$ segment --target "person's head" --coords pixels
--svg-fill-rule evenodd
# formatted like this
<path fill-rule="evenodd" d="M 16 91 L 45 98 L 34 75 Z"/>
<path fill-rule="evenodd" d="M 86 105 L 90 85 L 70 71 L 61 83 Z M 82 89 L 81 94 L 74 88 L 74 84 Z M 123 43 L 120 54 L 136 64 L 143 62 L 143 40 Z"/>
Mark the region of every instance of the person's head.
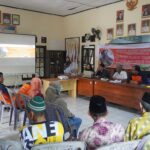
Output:
<path fill-rule="evenodd" d="M 60 95 L 61 90 L 61 86 L 59 81 L 55 81 L 51 82 L 45 93 L 45 101 L 50 102 L 54 102 Z"/>
<path fill-rule="evenodd" d="M 116 70 L 119 74 L 122 70 L 123 68 L 123 65 L 121 64 L 117 64 L 116 69 Z"/>
<path fill-rule="evenodd" d="M 93 119 L 95 122 L 98 118 L 106 116 L 107 112 L 107 108 L 105 98 L 101 96 L 92 96 L 90 99 L 89 109 L 89 113 L 90 115 Z"/>
<path fill-rule="evenodd" d="M 28 116 L 30 120 L 32 123 L 36 123 L 40 122 L 45 121 L 45 114 L 46 106 L 43 98 L 39 96 L 35 96 L 33 99 L 28 102 L 26 107 Z"/>
<path fill-rule="evenodd" d="M 36 77 L 34 77 L 33 79 L 32 77 L 31 84 L 31 88 L 29 92 L 29 95 L 32 97 L 36 96 L 37 94 L 41 94 L 42 82 L 40 78 Z"/>
<path fill-rule="evenodd" d="M 31 86 L 33 90 L 35 90 L 40 91 L 42 86 L 42 82 L 40 78 L 36 77 L 35 77 L 33 78 L 32 78 L 31 82 Z"/>
<path fill-rule="evenodd" d="M 92 70 L 92 66 L 89 62 L 86 66 L 86 70 Z"/>
<path fill-rule="evenodd" d="M 136 65 L 134 67 L 133 65 L 132 72 L 133 74 L 138 75 L 141 71 L 141 70 L 140 66 Z"/>
<path fill-rule="evenodd" d="M 150 112 L 150 92 L 145 92 L 143 95 L 142 100 L 140 102 L 140 106 L 142 113 L 146 112 Z"/>
<path fill-rule="evenodd" d="M 3 73 L 1 71 L 0 73 L 0 83 L 3 83 L 4 81 Z"/>

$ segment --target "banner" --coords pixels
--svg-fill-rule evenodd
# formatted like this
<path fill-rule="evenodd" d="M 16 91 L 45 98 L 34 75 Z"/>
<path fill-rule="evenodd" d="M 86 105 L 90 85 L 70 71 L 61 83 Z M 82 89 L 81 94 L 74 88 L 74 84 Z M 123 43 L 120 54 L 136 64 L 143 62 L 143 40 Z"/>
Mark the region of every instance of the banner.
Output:
<path fill-rule="evenodd" d="M 99 57 L 100 61 L 104 63 L 106 65 L 111 67 L 115 67 L 117 63 L 119 63 L 123 64 L 125 69 L 129 69 L 134 65 L 139 65 L 145 69 L 150 69 L 150 43 L 146 43 L 144 44 L 137 44 L 119 45 L 105 45 L 99 46 Z"/>

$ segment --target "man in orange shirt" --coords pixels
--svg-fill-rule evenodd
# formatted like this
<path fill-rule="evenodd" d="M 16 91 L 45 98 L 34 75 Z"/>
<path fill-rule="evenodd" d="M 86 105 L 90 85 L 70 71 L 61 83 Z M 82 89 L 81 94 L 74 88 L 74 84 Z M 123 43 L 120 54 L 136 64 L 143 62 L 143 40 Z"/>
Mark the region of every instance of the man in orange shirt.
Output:
<path fill-rule="evenodd" d="M 147 78 L 145 74 L 141 71 L 140 66 L 136 65 L 134 67 L 133 65 L 132 72 L 132 73 L 130 77 L 129 76 L 130 83 L 139 84 L 146 84 L 147 82 Z"/>

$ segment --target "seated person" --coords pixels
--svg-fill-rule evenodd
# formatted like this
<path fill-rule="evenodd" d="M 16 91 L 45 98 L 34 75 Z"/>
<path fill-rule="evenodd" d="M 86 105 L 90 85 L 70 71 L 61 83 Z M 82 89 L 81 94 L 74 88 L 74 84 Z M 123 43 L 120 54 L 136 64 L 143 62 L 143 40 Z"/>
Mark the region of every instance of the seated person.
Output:
<path fill-rule="evenodd" d="M 4 80 L 3 74 L 4 73 L 0 72 L 0 91 L 2 94 L 7 104 L 11 104 L 11 101 L 9 96 L 8 91 L 5 85 L 3 84 Z M 0 97 L 1 102 L 2 100 L 2 98 Z"/>
<path fill-rule="evenodd" d="M 143 74 L 140 68 L 140 66 L 136 65 L 134 66 L 133 66 L 131 75 L 129 75 L 128 79 L 130 83 L 139 84 L 146 84 L 147 83 L 147 79 L 146 75 Z"/>
<path fill-rule="evenodd" d="M 96 72 L 95 76 L 99 78 L 104 78 L 109 79 L 110 77 L 110 76 L 109 72 L 105 69 L 105 65 L 101 63 L 100 65 L 99 63 L 99 65 Z"/>
<path fill-rule="evenodd" d="M 150 134 L 147 134 L 149 135 L 144 136 L 138 144 L 136 150 L 150 150 Z"/>
<path fill-rule="evenodd" d="M 19 102 L 21 106 L 24 107 L 24 103 L 21 97 L 21 93 L 22 94 L 26 95 L 32 98 L 35 96 L 41 96 L 43 99 L 44 97 L 41 91 L 42 86 L 42 82 L 40 78 L 36 77 L 33 77 L 31 81 L 31 83 L 27 83 L 23 84 L 21 88 L 20 88 L 18 92 L 14 98 L 15 102 L 16 100 L 16 105 L 17 109 L 19 106 Z"/>
<path fill-rule="evenodd" d="M 66 61 L 64 65 L 64 70 L 68 67 L 70 66 L 71 62 L 70 57 L 68 55 L 66 58 Z"/>
<path fill-rule="evenodd" d="M 32 123 L 32 124 L 26 127 L 24 127 L 21 129 L 20 130 L 20 136 L 24 149 L 29 150 L 35 145 L 42 144 L 58 142 L 63 142 L 64 130 L 63 125 L 59 122 L 54 121 L 48 122 L 46 121 L 44 112 L 46 108 L 44 100 L 42 97 L 37 96 L 32 99 L 32 100 L 28 102 L 27 107 L 27 111 L 29 119 Z"/>
<path fill-rule="evenodd" d="M 31 88 L 31 87 L 30 83 L 24 83 L 21 88 L 20 88 L 18 92 L 13 98 L 15 101 L 16 107 L 19 108 L 19 105 L 21 105 L 23 109 L 25 106 L 23 105 L 25 105 L 23 100 L 22 99 L 21 94 L 27 95 L 28 97 L 29 93 L 29 92 Z M 18 101 L 19 101 L 19 102 L 18 103 Z M 19 103 L 20 103 L 20 104 L 19 104 Z"/>
<path fill-rule="evenodd" d="M 40 96 L 44 98 L 44 97 L 41 90 L 42 90 L 42 82 L 40 78 L 36 77 L 34 77 L 33 79 L 32 77 L 31 83 L 31 87 L 29 91 L 28 92 L 28 96 L 32 97 L 36 96 Z"/>
<path fill-rule="evenodd" d="M 86 67 L 83 72 L 83 76 L 82 74 L 83 77 L 88 77 L 89 78 L 93 77 L 94 73 L 94 71 L 91 64 L 89 62 L 86 66 Z"/>
<path fill-rule="evenodd" d="M 46 103 L 50 103 L 55 104 L 55 105 L 61 107 L 64 112 L 65 117 L 68 118 L 68 121 L 71 127 L 74 126 L 74 132 L 72 136 L 73 137 L 77 138 L 75 137 L 77 137 L 78 130 L 81 124 L 82 120 L 80 118 L 74 117 L 76 116 L 72 113 L 70 111 L 67 107 L 67 103 L 60 97 L 60 93 L 61 87 L 59 82 L 56 81 L 51 83 L 46 91 L 45 95 L 45 99 Z"/>
<path fill-rule="evenodd" d="M 125 137 L 125 141 L 137 140 L 142 138 L 146 135 L 150 133 L 150 93 L 145 92 L 143 96 L 141 101 L 140 102 L 140 106 L 142 114 L 142 116 L 141 117 L 137 117 L 133 119 L 130 121 L 126 130 Z"/>
<path fill-rule="evenodd" d="M 118 81 L 125 82 L 127 79 L 127 75 L 126 71 L 123 71 L 123 65 L 119 64 L 117 64 L 116 68 L 116 72 L 114 74 L 112 78 L 115 80 L 120 80 Z"/>
<path fill-rule="evenodd" d="M 64 73 L 67 74 L 71 74 L 72 72 L 72 67 L 71 63 L 72 63 L 69 56 L 66 57 L 66 62 L 64 64 Z"/>
<path fill-rule="evenodd" d="M 89 113 L 90 115 L 94 121 L 94 124 L 90 127 L 86 129 L 83 130 L 79 135 L 79 140 L 84 141 L 87 143 L 88 149 L 95 149 L 101 146 L 117 142 L 123 141 L 124 131 L 125 133 L 124 129 L 121 124 L 111 122 L 106 120 L 107 110 L 106 102 L 104 97 L 100 96 L 94 96 L 90 98 Z"/>

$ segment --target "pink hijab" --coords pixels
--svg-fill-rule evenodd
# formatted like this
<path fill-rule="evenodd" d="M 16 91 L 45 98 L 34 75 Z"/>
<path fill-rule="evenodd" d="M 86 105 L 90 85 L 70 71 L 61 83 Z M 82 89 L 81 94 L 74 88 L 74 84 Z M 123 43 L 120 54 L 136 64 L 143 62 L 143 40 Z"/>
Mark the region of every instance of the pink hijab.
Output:
<path fill-rule="evenodd" d="M 40 78 L 36 77 L 34 77 L 31 81 L 31 88 L 29 92 L 29 96 L 33 97 L 38 95 L 41 94 L 42 82 Z"/>

